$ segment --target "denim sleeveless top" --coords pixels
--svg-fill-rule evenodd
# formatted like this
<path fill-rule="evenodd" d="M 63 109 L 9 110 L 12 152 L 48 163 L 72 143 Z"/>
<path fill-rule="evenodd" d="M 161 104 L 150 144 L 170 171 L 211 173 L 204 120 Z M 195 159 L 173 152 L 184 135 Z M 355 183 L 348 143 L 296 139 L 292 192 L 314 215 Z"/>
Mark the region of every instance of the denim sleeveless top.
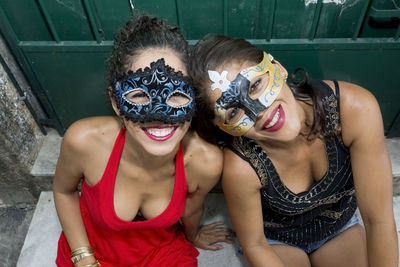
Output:
<path fill-rule="evenodd" d="M 245 137 L 235 137 L 233 141 L 233 147 L 228 147 L 234 152 L 250 164 L 260 179 L 262 186 L 260 191 L 264 224 L 264 231 L 267 238 L 297 245 L 301 245 L 322 240 L 340 230 L 350 219 L 357 208 L 349 149 L 342 142 L 340 133 L 341 129 L 339 111 L 339 86 L 335 80 L 336 96 L 328 85 L 320 80 L 311 84 L 319 91 L 323 103 L 326 121 L 326 128 L 323 139 L 328 160 L 328 170 L 322 179 L 312 185 L 308 191 L 296 194 L 289 190 L 283 183 L 272 162 L 265 151 L 254 141 Z M 338 137 L 328 138 L 336 133 Z"/>

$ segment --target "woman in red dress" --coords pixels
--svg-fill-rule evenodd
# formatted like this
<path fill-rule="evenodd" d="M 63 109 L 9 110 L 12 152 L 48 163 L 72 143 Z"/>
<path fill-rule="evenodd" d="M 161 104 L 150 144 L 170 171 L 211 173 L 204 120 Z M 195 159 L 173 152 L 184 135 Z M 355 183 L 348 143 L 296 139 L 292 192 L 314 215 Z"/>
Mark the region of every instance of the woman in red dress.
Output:
<path fill-rule="evenodd" d="M 192 244 L 200 248 L 214 250 L 222 248 L 216 242 L 227 241 L 230 234 L 227 229 L 219 227 L 220 222 L 199 228 L 199 222 L 203 213 L 203 202 L 207 193 L 217 182 L 221 174 L 222 164 L 222 154 L 219 148 L 204 141 L 189 127 L 195 111 L 194 95 L 187 72 L 188 45 L 175 26 L 166 25 L 161 19 L 144 16 L 129 21 L 116 35 L 113 52 L 109 61 L 108 93 L 117 116 L 87 118 L 74 123 L 64 135 L 53 185 L 55 204 L 63 231 L 59 240 L 56 262 L 58 266 L 197 266 L 197 251 Z M 78 191 L 78 186 L 82 179 L 81 196 Z"/>

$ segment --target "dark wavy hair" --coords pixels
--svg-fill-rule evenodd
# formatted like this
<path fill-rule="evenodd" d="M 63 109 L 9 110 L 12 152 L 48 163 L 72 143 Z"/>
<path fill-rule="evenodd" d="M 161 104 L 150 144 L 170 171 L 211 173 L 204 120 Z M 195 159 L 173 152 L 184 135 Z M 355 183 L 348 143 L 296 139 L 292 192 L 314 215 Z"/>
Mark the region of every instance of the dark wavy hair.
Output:
<path fill-rule="evenodd" d="M 174 50 L 186 67 L 188 63 L 189 51 L 188 43 L 180 32 L 177 26 L 168 24 L 158 17 L 153 17 L 145 15 L 133 17 L 120 29 L 114 34 L 114 45 L 110 56 L 108 60 L 107 76 L 106 80 L 107 86 L 107 95 L 112 97 L 113 93 L 112 87 L 115 81 L 130 69 L 130 67 L 138 55 L 149 48 L 159 48 L 164 49 L 166 48 Z"/>
<path fill-rule="evenodd" d="M 190 58 L 189 71 L 195 90 L 198 113 L 196 120 L 193 126 L 197 131 L 201 137 L 213 143 L 216 143 L 221 140 L 228 144 L 233 138 L 220 130 L 211 123 L 214 118 L 214 107 L 209 97 L 208 93 L 210 85 L 208 70 L 215 70 L 220 66 L 225 64 L 241 62 L 244 60 L 257 64 L 263 60 L 263 50 L 251 44 L 247 40 L 219 35 L 208 35 L 199 41 L 192 49 Z M 303 69 L 298 69 L 290 76 L 294 82 L 288 84 L 296 99 L 305 103 L 313 106 L 313 112 L 314 118 L 311 125 L 307 125 L 310 130 L 305 134 L 307 139 L 311 141 L 315 138 L 319 137 L 325 130 L 326 125 L 323 105 L 319 92 L 308 83 L 309 78 L 307 72 L 303 71 L 304 74 L 300 80 L 296 78 Z"/>

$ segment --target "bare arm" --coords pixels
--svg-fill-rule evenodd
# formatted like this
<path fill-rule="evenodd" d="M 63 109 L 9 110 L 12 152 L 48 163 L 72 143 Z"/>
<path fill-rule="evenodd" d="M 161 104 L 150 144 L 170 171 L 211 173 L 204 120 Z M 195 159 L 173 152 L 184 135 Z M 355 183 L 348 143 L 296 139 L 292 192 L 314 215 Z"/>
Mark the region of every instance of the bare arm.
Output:
<path fill-rule="evenodd" d="M 187 197 L 185 211 L 181 219 L 184 229 L 186 237 L 197 247 L 204 249 L 215 250 L 221 249 L 224 247 L 214 243 L 221 242 L 232 242 L 228 237 L 232 235 L 231 231 L 225 228 L 218 227 L 224 224 L 222 222 L 218 222 L 202 226 L 199 225 L 204 211 L 204 201 L 207 194 L 217 183 L 220 178 L 222 170 L 222 152 L 216 147 L 209 144 L 205 144 L 203 140 L 199 140 L 200 145 L 193 152 L 189 166 L 187 166 L 187 178 L 189 190 L 189 193 Z"/>
<path fill-rule="evenodd" d="M 341 83 L 341 104 L 342 102 L 341 112 L 343 139 L 346 145 L 350 147 L 351 160 L 356 192 L 357 201 L 363 220 L 366 229 L 367 241 L 367 249 L 369 266 L 388 266 L 398 267 L 398 249 L 396 228 L 393 211 L 393 191 L 392 187 L 393 181 L 389 156 L 385 145 L 382 119 L 378 103 L 374 97 L 367 91 L 362 88 L 352 84 L 346 83 Z"/>
<path fill-rule="evenodd" d="M 230 216 L 238 238 L 248 262 L 253 266 L 259 267 L 263 266 L 280 267 L 285 266 L 279 258 L 267 241 L 264 232 L 262 212 L 260 192 L 261 184 L 256 174 L 249 164 L 236 155 L 231 150 L 226 149 L 224 155 L 224 169 L 222 179 L 222 184 Z"/>
<path fill-rule="evenodd" d="M 64 137 L 62 142 L 60 154 L 57 164 L 53 185 L 54 200 L 59 219 L 66 238 L 71 249 L 72 250 L 81 247 L 91 246 L 90 245 L 80 211 L 78 188 L 78 185 L 83 176 L 82 159 L 82 151 L 78 140 L 77 140 L 79 129 L 73 125 L 67 132 Z M 86 257 L 75 266 L 79 266 L 88 264 L 94 261 L 94 257 Z"/>

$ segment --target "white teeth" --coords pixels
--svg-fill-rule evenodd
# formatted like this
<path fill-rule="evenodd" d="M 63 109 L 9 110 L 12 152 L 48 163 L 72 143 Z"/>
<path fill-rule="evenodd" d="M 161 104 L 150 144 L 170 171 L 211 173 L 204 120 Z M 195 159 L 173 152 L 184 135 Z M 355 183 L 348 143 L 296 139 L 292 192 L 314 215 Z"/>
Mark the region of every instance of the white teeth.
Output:
<path fill-rule="evenodd" d="M 275 125 L 278 121 L 280 114 L 280 106 L 277 111 L 272 120 L 265 128 L 270 128 Z"/>
<path fill-rule="evenodd" d="M 146 128 L 147 132 L 148 132 L 152 135 L 158 137 L 163 137 L 169 135 L 174 129 L 174 127 L 171 127 L 167 128 Z"/>

